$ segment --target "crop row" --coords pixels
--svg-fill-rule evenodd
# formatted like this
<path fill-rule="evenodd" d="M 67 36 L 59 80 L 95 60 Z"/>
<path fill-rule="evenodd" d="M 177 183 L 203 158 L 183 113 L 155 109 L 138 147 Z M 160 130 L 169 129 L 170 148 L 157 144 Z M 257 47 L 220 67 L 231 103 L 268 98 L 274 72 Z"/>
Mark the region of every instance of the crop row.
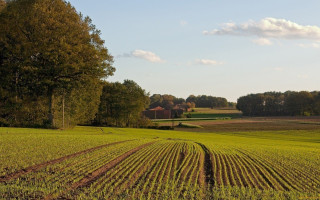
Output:
<path fill-rule="evenodd" d="M 71 191 L 63 196 L 65 198 L 71 198 L 75 196 L 91 198 L 101 198 L 108 199 L 126 196 L 126 195 L 135 198 L 147 198 L 152 199 L 158 196 L 166 194 L 172 197 L 183 197 L 190 193 L 194 196 L 196 192 L 190 192 L 199 189 L 198 182 L 200 171 L 200 158 L 201 148 L 194 143 L 165 141 L 161 141 L 146 147 L 131 155 L 116 166 L 107 172 L 88 187 L 81 188 L 76 191 Z"/>
<path fill-rule="evenodd" d="M 294 166 L 278 164 L 271 156 L 263 156 L 259 153 L 250 151 L 244 148 L 236 148 L 209 145 L 209 146 L 191 141 L 150 139 L 151 140 L 136 140 L 105 147 L 69 158 L 61 162 L 52 164 L 31 173 L 25 174 L 17 179 L 6 182 L 6 194 L 3 198 L 19 197 L 24 198 L 41 198 L 50 199 L 61 198 L 72 199 L 76 197 L 90 199 L 113 199 L 122 198 L 143 199 L 156 199 L 160 197 L 170 199 L 193 199 L 202 197 L 219 190 L 223 191 L 228 188 L 243 188 L 255 191 L 273 191 L 320 192 L 320 180 L 307 170 Z"/>
<path fill-rule="evenodd" d="M 301 169 L 291 168 L 288 166 L 284 166 L 276 165 L 266 158 L 244 150 L 236 149 L 232 154 L 229 149 L 225 152 L 223 148 L 212 148 L 212 153 L 211 158 L 214 174 L 215 184 L 220 187 L 233 186 L 253 188 L 264 190 L 271 189 L 281 191 L 288 191 L 311 192 L 320 191 L 319 184 L 319 180 Z"/>
<path fill-rule="evenodd" d="M 280 164 L 275 157 L 270 158 L 269 156 L 265 156 L 263 157 L 253 152 L 250 152 L 246 150 L 239 150 L 242 154 L 248 157 L 249 157 L 249 155 L 253 156 L 257 159 L 263 161 L 263 164 L 275 170 L 279 177 L 286 181 L 287 185 L 289 185 L 290 186 L 286 189 L 289 190 L 296 190 L 301 192 L 310 191 L 316 191 L 320 192 L 320 180 L 318 176 L 314 176 L 314 173 L 311 173 L 308 169 L 304 168 L 301 168 L 297 166 L 293 166 L 287 163 Z"/>
<path fill-rule="evenodd" d="M 137 140 L 138 141 L 133 141 L 119 144 L 112 146 L 108 146 L 92 152 L 78 156 L 73 157 L 62 162 L 56 164 L 50 165 L 38 171 L 22 176 L 15 180 L 10 181 L 6 183 L 6 193 L 10 195 L 15 196 L 13 193 L 17 193 L 22 197 L 27 198 L 33 195 L 34 191 L 34 188 L 37 188 L 37 197 L 44 197 L 48 195 L 59 195 L 61 191 L 66 190 L 69 186 L 85 177 L 86 175 L 91 173 L 104 164 L 107 163 L 116 158 L 120 155 L 142 144 L 147 142 L 142 140 L 141 141 Z"/>

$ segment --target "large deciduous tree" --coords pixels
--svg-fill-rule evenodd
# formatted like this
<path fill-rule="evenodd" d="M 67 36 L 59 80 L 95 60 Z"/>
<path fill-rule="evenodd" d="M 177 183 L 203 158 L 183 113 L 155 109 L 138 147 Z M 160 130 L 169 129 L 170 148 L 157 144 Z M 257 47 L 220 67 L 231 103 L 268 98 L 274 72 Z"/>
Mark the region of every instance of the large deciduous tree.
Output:
<path fill-rule="evenodd" d="M 55 126 L 56 111 L 61 109 L 56 105 L 63 101 L 63 107 L 66 99 L 70 100 L 69 107 L 76 101 L 88 99 L 88 94 L 93 98 L 99 98 L 99 93 L 90 92 L 86 95 L 89 89 L 101 87 L 101 78 L 108 76 L 113 74 L 114 70 L 112 66 L 113 59 L 104 46 L 104 42 L 100 37 L 100 33 L 91 22 L 90 18 L 84 17 L 75 10 L 70 4 L 62 0 L 17 0 L 8 2 L 6 6 L 0 13 L 0 80 L 1 86 L 0 91 L 3 95 L 0 98 L 5 99 L 8 103 L 5 105 L 10 108 L 15 114 L 19 113 L 19 105 L 24 105 L 27 98 L 35 99 L 37 103 L 40 98 L 43 105 L 45 103 L 47 120 L 49 126 Z M 75 103 L 78 105 L 88 105 L 84 103 Z M 75 94 L 81 94 L 78 98 L 74 97 Z"/>
<path fill-rule="evenodd" d="M 141 112 L 146 109 L 149 105 L 150 101 L 147 93 L 138 84 L 131 80 L 126 80 L 122 83 L 117 82 L 113 83 L 105 83 L 102 91 L 101 100 L 99 111 L 96 118 L 96 123 L 100 125 L 112 126 L 125 127 L 139 127 L 141 120 Z"/>

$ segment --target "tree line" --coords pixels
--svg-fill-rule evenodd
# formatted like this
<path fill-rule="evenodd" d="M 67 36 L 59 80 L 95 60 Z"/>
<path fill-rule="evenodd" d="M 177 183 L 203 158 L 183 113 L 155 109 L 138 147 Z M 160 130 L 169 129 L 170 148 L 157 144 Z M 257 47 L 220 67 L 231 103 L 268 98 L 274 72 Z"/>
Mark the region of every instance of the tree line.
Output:
<path fill-rule="evenodd" d="M 160 95 L 162 94 L 154 94 L 150 96 L 150 104 L 149 108 L 151 108 L 151 109 L 159 106 L 163 108 L 168 110 L 172 109 L 177 105 L 182 105 L 189 108 L 193 108 L 196 106 L 193 104 L 189 103 L 187 104 L 186 100 L 182 98 L 178 98 L 172 95 L 168 94 Z"/>
<path fill-rule="evenodd" d="M 196 95 L 190 95 L 186 100 L 186 102 L 194 102 L 196 106 L 196 107 L 205 108 L 219 108 L 228 107 L 232 107 L 235 105 L 232 103 L 227 101 L 227 99 L 222 97 L 218 97 L 203 95 L 194 96 Z"/>
<path fill-rule="evenodd" d="M 191 95 L 186 99 L 182 98 L 178 98 L 172 95 L 166 94 L 163 95 L 159 94 L 153 94 L 150 98 L 150 107 L 148 108 L 154 108 L 159 106 L 164 108 L 167 109 L 171 109 L 175 106 L 178 105 L 182 105 L 183 107 L 192 108 L 198 107 L 203 108 L 219 108 L 230 107 L 235 108 L 235 103 L 229 102 L 228 102 L 226 98 L 220 97 L 216 97 L 204 95 L 200 95 L 196 96 L 195 95 Z"/>
<path fill-rule="evenodd" d="M 255 94 L 251 94 L 244 96 L 240 97 L 237 101 L 237 109 L 243 112 L 243 115 L 248 116 L 301 116 L 320 115 L 320 91 L 314 91 L 313 92 L 303 91 L 298 92 L 292 91 L 288 91 L 283 93 L 279 92 L 268 92 Z"/>

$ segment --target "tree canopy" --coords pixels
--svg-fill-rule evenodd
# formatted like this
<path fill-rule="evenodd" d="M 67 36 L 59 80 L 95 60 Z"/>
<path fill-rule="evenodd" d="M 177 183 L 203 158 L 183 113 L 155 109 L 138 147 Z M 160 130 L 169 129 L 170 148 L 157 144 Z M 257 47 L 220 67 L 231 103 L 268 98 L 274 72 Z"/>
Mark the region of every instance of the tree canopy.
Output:
<path fill-rule="evenodd" d="M 18 113 L 28 105 L 29 110 L 31 105 L 40 104 L 38 108 L 41 116 L 35 116 L 36 111 L 29 112 L 33 118 L 41 118 L 39 124 L 47 122 L 49 126 L 58 126 L 55 123 L 59 109 L 59 104 L 67 99 L 70 106 L 82 100 L 88 99 L 87 94 L 93 99 L 99 99 L 99 92 L 96 94 L 89 91 L 95 88 L 101 87 L 101 78 L 112 75 L 115 69 L 112 66 L 113 58 L 104 46 L 104 42 L 100 37 L 100 33 L 91 22 L 90 17 L 84 17 L 75 10 L 70 4 L 62 0 L 15 0 L 7 3 L 5 7 L 0 13 L 0 96 L 1 102 L 0 109 L 5 110 L 0 117 L 4 118 L 9 123 L 15 123 L 19 124 L 19 118 Z M 78 99 L 71 97 L 77 93 L 81 94 Z M 26 121 L 25 116 L 20 118 L 20 122 Z M 98 105 L 91 109 L 96 110 Z"/>
<path fill-rule="evenodd" d="M 209 108 L 217 108 L 228 107 L 228 103 L 227 99 L 220 97 L 216 97 L 204 95 L 194 96 L 196 95 L 190 95 L 186 100 L 186 102 L 195 103 L 196 107 Z"/>
<path fill-rule="evenodd" d="M 96 118 L 96 123 L 99 125 L 113 126 L 124 127 L 135 127 L 140 126 L 141 118 L 141 112 L 146 109 L 149 105 L 150 101 L 147 93 L 138 84 L 131 80 L 126 80 L 122 83 L 117 82 L 113 83 L 104 83 L 101 98 L 101 102 L 99 107 L 99 111 Z"/>
<path fill-rule="evenodd" d="M 158 106 L 160 106 L 166 109 L 171 109 L 176 105 L 182 105 L 189 108 L 201 107 L 204 108 L 216 108 L 228 107 L 233 107 L 236 106 L 232 103 L 227 101 L 227 99 L 220 97 L 216 97 L 204 95 L 194 96 L 196 95 L 190 95 L 187 99 L 179 98 L 176 97 L 172 95 L 166 94 L 163 95 L 159 94 L 153 94 L 150 98 L 150 108 L 154 108 Z"/>
<path fill-rule="evenodd" d="M 164 108 L 167 109 L 171 109 L 175 106 L 173 105 L 181 104 L 185 102 L 185 100 L 180 98 L 176 98 L 175 96 L 167 94 L 162 95 L 160 94 L 152 94 L 154 95 L 150 96 L 150 108 L 154 108 L 159 106 Z"/>
<path fill-rule="evenodd" d="M 302 91 L 298 92 L 288 91 L 284 93 L 278 92 L 270 92 L 255 94 L 250 94 L 239 98 L 237 104 L 237 109 L 243 112 L 243 115 L 248 116 L 282 116 L 289 115 L 293 116 L 314 115 L 320 115 L 320 92 L 316 91 L 312 92 Z"/>

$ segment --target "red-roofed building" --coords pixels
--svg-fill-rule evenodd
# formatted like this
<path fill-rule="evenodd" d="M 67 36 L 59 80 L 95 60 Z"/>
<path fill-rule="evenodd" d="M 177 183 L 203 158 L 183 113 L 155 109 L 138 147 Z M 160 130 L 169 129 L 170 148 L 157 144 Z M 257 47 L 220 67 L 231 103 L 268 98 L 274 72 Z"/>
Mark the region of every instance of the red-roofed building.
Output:
<path fill-rule="evenodd" d="M 148 109 L 154 111 L 165 110 L 165 109 L 159 106 L 152 109 Z"/>
<path fill-rule="evenodd" d="M 165 109 L 159 106 L 158 107 L 144 111 L 143 112 L 142 114 L 146 117 L 150 119 L 168 119 L 181 117 L 181 116 L 183 113 L 183 109 L 176 108 L 176 109 L 169 110 L 165 110 Z"/>

